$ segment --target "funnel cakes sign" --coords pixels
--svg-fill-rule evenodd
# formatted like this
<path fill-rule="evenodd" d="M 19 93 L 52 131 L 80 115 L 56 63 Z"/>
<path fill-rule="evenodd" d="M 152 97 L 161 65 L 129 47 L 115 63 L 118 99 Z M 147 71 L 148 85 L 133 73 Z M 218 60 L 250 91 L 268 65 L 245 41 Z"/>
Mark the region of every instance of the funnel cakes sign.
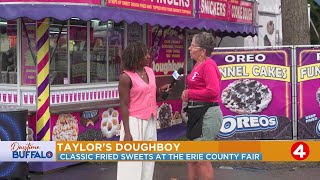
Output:
<path fill-rule="evenodd" d="M 298 129 L 298 139 L 319 139 L 320 135 L 320 49 L 317 47 L 299 47 L 296 52 L 297 62 L 297 107 L 298 123 L 297 127 Z"/>
<path fill-rule="evenodd" d="M 287 48 L 275 49 L 277 50 L 267 49 L 261 50 L 217 51 L 212 53 L 212 59 L 216 61 L 222 76 L 221 89 L 221 104 L 220 106 L 224 116 L 219 135 L 220 138 L 243 139 L 292 139 L 291 97 L 290 50 Z"/>
<path fill-rule="evenodd" d="M 193 15 L 192 11 L 193 7 L 193 0 L 143 0 L 145 1 L 137 0 L 106 0 L 107 2 L 107 6 L 111 6 L 115 7 L 126 8 L 136 10 L 140 10 L 144 11 L 155 12 L 165 14 L 175 15 L 186 16 L 191 16 Z"/>

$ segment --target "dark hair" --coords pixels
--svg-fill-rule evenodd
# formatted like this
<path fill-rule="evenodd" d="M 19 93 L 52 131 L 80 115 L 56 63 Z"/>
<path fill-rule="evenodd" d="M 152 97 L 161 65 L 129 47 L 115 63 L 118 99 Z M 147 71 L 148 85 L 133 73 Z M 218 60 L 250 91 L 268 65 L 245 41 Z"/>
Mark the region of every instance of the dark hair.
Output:
<path fill-rule="evenodd" d="M 145 62 L 145 56 L 146 56 L 148 52 L 148 48 L 147 47 L 143 42 L 139 41 L 137 42 L 135 42 L 127 46 L 124 50 L 122 56 L 122 66 L 124 70 L 135 71 L 145 65 L 144 60 Z"/>
<path fill-rule="evenodd" d="M 200 32 L 202 33 L 195 34 L 193 37 L 195 41 L 196 44 L 203 49 L 206 49 L 206 55 L 209 56 L 210 56 L 213 50 L 214 50 L 215 44 L 215 40 L 212 34 L 210 33 L 204 32 Z"/>

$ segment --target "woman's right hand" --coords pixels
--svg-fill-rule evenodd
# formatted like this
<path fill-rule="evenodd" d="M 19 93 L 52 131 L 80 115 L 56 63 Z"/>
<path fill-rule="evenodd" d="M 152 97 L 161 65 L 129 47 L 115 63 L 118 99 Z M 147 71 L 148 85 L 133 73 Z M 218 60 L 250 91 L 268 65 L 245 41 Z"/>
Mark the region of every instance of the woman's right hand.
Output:
<path fill-rule="evenodd" d="M 132 141 L 132 138 L 131 133 L 127 132 L 129 133 L 125 133 L 124 137 L 124 141 Z"/>
<path fill-rule="evenodd" d="M 188 90 L 184 90 L 182 93 L 181 98 L 183 102 L 187 102 L 189 98 L 188 95 Z"/>

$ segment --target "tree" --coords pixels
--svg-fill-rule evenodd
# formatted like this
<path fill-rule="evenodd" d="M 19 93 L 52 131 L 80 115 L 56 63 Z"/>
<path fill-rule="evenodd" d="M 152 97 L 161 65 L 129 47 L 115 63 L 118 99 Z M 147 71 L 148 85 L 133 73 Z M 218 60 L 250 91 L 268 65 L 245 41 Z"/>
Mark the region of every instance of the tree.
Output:
<path fill-rule="evenodd" d="M 310 43 L 310 33 L 308 17 L 308 5 L 307 0 L 281 0 L 282 22 L 283 46 L 284 45 L 309 45 Z"/>

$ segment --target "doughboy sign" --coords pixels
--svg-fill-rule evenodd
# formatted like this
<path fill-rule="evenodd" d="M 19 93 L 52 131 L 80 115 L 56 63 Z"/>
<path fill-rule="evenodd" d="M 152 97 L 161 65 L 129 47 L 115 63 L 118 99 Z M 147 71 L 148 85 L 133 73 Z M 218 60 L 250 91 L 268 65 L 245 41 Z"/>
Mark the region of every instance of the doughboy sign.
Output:
<path fill-rule="evenodd" d="M 183 37 L 184 31 L 180 29 L 175 29 L 170 27 L 165 27 L 155 26 L 149 29 L 149 31 L 152 32 L 152 41 L 149 42 L 150 46 L 151 63 L 154 73 L 158 75 L 170 76 L 174 71 L 184 67 L 185 59 L 185 54 L 184 35 Z"/>

